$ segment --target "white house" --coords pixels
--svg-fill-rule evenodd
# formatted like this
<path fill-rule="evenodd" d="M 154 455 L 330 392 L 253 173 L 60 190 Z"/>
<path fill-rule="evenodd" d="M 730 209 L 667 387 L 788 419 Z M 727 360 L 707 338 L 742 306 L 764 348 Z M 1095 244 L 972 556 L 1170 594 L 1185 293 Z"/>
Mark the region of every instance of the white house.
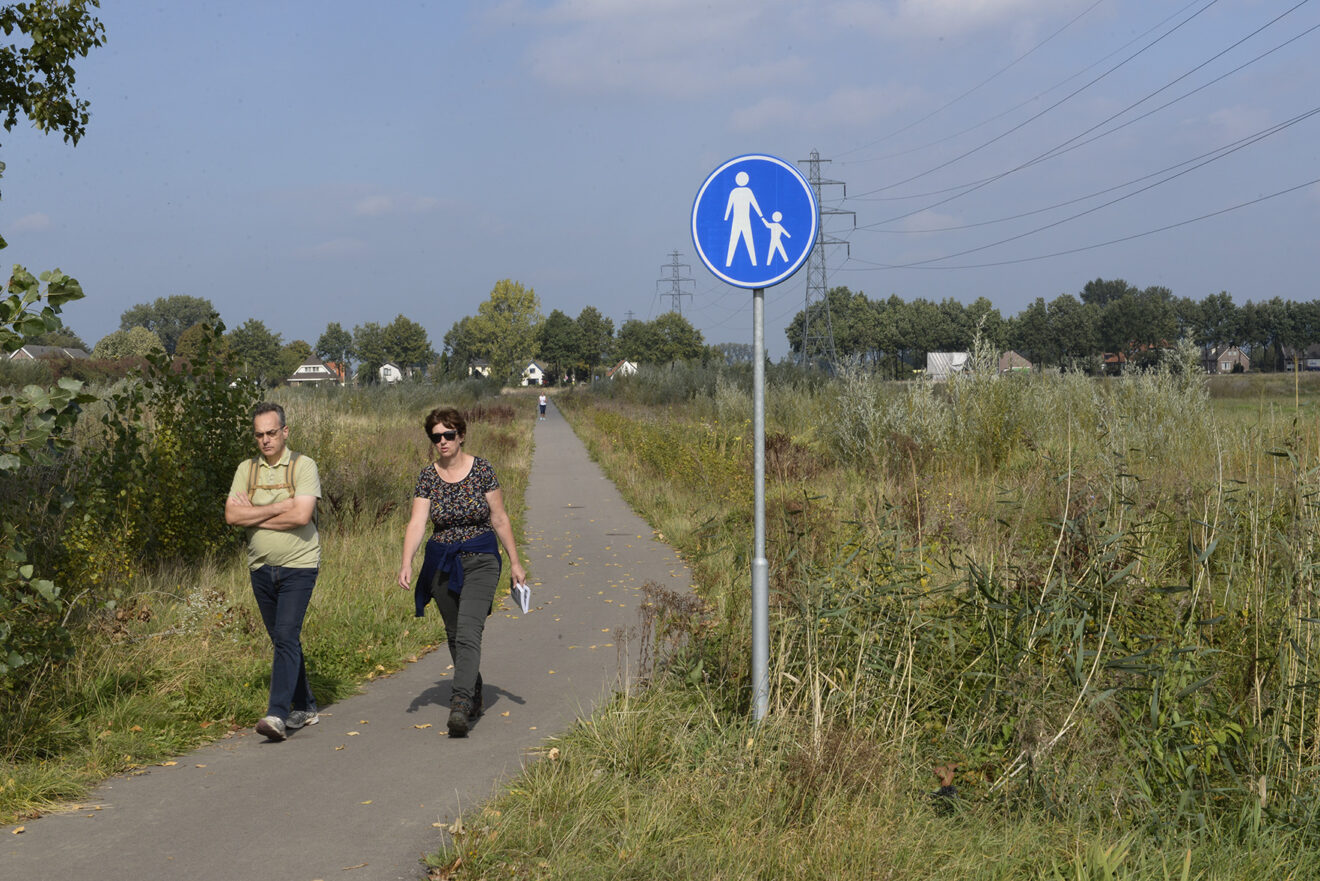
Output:
<path fill-rule="evenodd" d="M 606 372 L 606 377 L 610 379 L 617 377 L 624 377 L 634 375 L 638 368 L 637 364 L 629 360 L 625 359 L 619 362 Z"/>
<path fill-rule="evenodd" d="M 475 359 L 469 362 L 467 372 L 469 376 L 478 375 L 489 378 L 491 369 L 490 364 L 487 360 L 481 359 Z"/>
<path fill-rule="evenodd" d="M 404 377 L 403 371 L 396 365 L 392 362 L 387 362 L 379 368 L 378 373 L 380 381 L 385 383 L 392 384 L 401 381 Z"/>
<path fill-rule="evenodd" d="M 528 364 L 522 372 L 521 386 L 527 386 L 532 385 L 539 386 L 544 384 L 544 369 L 534 361 Z"/>
<path fill-rule="evenodd" d="M 927 377 L 934 381 L 946 381 L 953 375 L 966 369 L 969 358 L 969 353 L 963 352 L 928 352 L 927 357 L 927 366 L 926 373 Z"/>
<path fill-rule="evenodd" d="M 314 356 L 310 356 L 295 370 L 294 374 L 287 378 L 286 382 L 292 385 L 318 385 L 324 383 L 342 383 L 341 377 L 329 364 Z"/>

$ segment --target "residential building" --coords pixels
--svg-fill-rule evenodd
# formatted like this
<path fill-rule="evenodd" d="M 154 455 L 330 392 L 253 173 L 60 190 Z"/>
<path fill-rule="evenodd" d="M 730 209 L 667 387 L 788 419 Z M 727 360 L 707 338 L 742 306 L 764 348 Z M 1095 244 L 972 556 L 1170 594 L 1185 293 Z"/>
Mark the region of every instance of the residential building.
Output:
<path fill-rule="evenodd" d="M 287 378 L 286 382 L 292 385 L 318 385 L 324 383 L 342 384 L 343 379 L 340 373 L 327 362 L 310 355 L 295 371 L 293 375 Z"/>
<path fill-rule="evenodd" d="M 71 348 L 51 346 L 25 345 L 10 355 L 10 360 L 64 359 L 77 360 L 90 358 L 89 353 L 80 348 Z"/>

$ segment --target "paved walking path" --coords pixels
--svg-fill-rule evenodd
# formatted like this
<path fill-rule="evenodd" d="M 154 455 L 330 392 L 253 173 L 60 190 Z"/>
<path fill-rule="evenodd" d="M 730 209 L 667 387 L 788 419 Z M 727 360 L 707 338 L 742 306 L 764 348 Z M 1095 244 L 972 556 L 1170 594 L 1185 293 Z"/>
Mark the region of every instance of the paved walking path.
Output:
<path fill-rule="evenodd" d="M 637 626 L 640 586 L 649 579 L 674 589 L 688 589 L 689 573 L 672 550 L 653 540 L 650 528 L 628 508 L 553 405 L 545 421 L 536 421 L 534 464 L 527 493 L 527 536 L 520 550 L 532 578 L 534 611 L 524 616 L 506 606 L 495 610 L 486 630 L 483 653 L 486 713 L 466 740 L 446 737 L 450 658 L 443 647 L 362 693 L 323 709 L 321 723 L 293 734 L 286 743 L 270 743 L 249 731 L 180 757 L 176 765 L 109 780 L 89 795 L 79 810 L 28 821 L 21 835 L 0 827 L 0 879 L 16 881 L 92 878 L 102 881 L 232 881 L 236 879 L 387 881 L 425 877 L 418 858 L 442 844 L 442 824 L 482 803 L 536 754 L 544 739 L 568 728 L 625 677 L 637 645 L 622 646 L 617 631 Z M 397 602 L 401 615 L 412 615 L 411 597 L 382 587 L 382 601 Z"/>

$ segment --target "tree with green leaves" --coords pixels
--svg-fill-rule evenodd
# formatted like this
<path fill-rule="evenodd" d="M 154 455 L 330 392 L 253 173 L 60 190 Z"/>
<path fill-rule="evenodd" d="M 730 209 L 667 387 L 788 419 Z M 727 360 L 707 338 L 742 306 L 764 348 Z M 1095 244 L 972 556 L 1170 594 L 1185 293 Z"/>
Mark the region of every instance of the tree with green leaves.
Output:
<path fill-rule="evenodd" d="M 704 339 L 688 320 L 676 312 L 670 311 L 649 322 L 628 321 L 621 327 L 618 340 L 619 353 L 624 357 L 639 363 L 668 364 L 701 358 L 705 351 Z"/>
<path fill-rule="evenodd" d="M 447 357 L 447 364 L 449 375 L 457 377 L 466 376 L 473 362 L 479 358 L 477 337 L 473 316 L 467 316 L 454 323 L 443 339 L 444 352 Z"/>
<path fill-rule="evenodd" d="M 286 376 L 282 374 L 281 349 L 282 342 L 280 334 L 270 331 L 260 319 L 251 318 L 225 336 L 229 346 L 235 357 L 243 378 L 268 386 L 273 386 Z"/>
<path fill-rule="evenodd" d="M 164 351 L 165 347 L 157 334 L 143 326 L 135 326 L 125 330 L 115 331 L 99 340 L 91 353 L 94 358 L 105 360 L 118 360 L 126 358 L 144 358 L 153 352 Z"/>
<path fill-rule="evenodd" d="M 554 309 L 538 330 L 538 343 L 541 361 L 548 369 L 546 373 L 556 381 L 567 373 L 576 371 L 579 366 L 588 367 L 586 363 L 581 360 L 582 350 L 581 332 L 576 322 L 560 310 Z"/>
<path fill-rule="evenodd" d="M 283 345 L 280 350 L 280 367 L 279 376 L 285 381 L 296 373 L 298 367 L 306 361 L 312 353 L 312 346 L 304 340 L 294 340 Z"/>
<path fill-rule="evenodd" d="M 65 378 L 52 389 L 28 388 L 20 394 L 0 395 L 0 500 L 17 500 L 21 505 L 12 510 L 0 509 L 0 617 L 0 698 L 44 660 L 63 658 L 72 646 L 64 626 L 59 588 L 49 580 L 39 577 L 33 564 L 28 561 L 27 540 L 19 525 L 30 529 L 31 512 L 18 485 L 22 483 L 24 469 L 49 467 L 73 442 L 71 435 L 81 405 L 95 399 L 81 392 L 82 382 Z M 61 305 L 84 296 L 77 282 L 57 271 L 43 273 L 40 280 L 17 266 L 0 301 L 0 359 L 19 349 L 25 336 L 59 329 Z"/>
<path fill-rule="evenodd" d="M 419 370 L 423 369 L 435 359 L 436 355 L 430 344 L 428 334 L 423 326 L 400 313 L 383 331 L 388 360 L 394 362 L 397 366 Z"/>
<path fill-rule="evenodd" d="M 121 315 L 120 330 L 128 330 L 134 327 L 142 327 L 157 333 L 169 354 L 174 354 L 179 337 L 192 326 L 217 319 L 218 314 L 209 299 L 180 295 L 158 298 L 151 304 L 136 304 Z"/>
<path fill-rule="evenodd" d="M 722 363 L 728 366 L 754 363 L 754 346 L 750 343 L 738 343 L 726 342 L 715 344 L 711 347 Z"/>
<path fill-rule="evenodd" d="M 20 34 L 21 40 L 0 45 L 0 108 L 6 132 L 12 130 L 22 115 L 43 133 L 62 132 L 65 141 L 76 144 L 85 132 L 89 106 L 74 93 L 75 74 L 74 61 L 103 43 L 104 27 L 88 10 L 99 6 L 98 0 L 32 0 L 0 6 L 0 27 L 8 38 Z M 28 536 L 18 524 L 30 523 L 30 512 L 0 511 L 0 699 L 17 689 L 48 661 L 64 659 L 71 650 L 59 586 L 39 574 L 27 554 Z M 21 469 L 46 466 L 72 441 L 68 436 L 77 420 L 80 405 L 92 399 L 81 392 L 81 383 L 65 377 L 52 389 L 25 389 L 22 393 L 0 397 L 0 480 L 18 476 Z M 57 331 L 62 327 L 59 315 L 63 304 L 83 297 L 80 284 L 57 269 L 35 276 L 16 264 L 6 287 L 6 296 L 0 300 L 0 358 L 18 349 L 26 338 Z M 22 498 L 21 494 L 0 493 L 0 497 Z M 7 246 L 0 236 L 0 250 Z"/>
<path fill-rule="evenodd" d="M 537 333 L 544 319 L 540 311 L 540 302 L 533 289 L 524 287 L 521 283 L 506 279 L 496 283 L 488 299 L 479 305 L 477 315 L 472 317 L 472 329 L 475 337 L 474 354 L 487 359 L 491 365 L 492 376 L 509 382 L 519 376 L 528 363 L 537 356 Z"/>
<path fill-rule="evenodd" d="M 1100 340 L 1099 327 L 1102 309 L 1094 303 L 1083 303 L 1069 294 L 1062 294 L 1050 302 L 1048 309 L 1048 324 L 1053 360 L 1061 366 L 1080 368 L 1088 372 L 1094 372 L 1099 366 L 1096 357 L 1100 350 Z"/>
<path fill-rule="evenodd" d="M 379 370 L 386 363 L 391 360 L 389 348 L 384 327 L 376 322 L 369 322 L 353 327 L 353 348 L 359 361 L 358 380 L 368 384 L 373 384 L 379 381 Z"/>
<path fill-rule="evenodd" d="M 353 341 L 352 335 L 337 322 L 330 322 L 315 344 L 314 351 L 319 358 L 346 366 L 350 358 L 354 356 Z"/>
<path fill-rule="evenodd" d="M 589 371 L 598 365 L 612 363 L 614 336 L 614 325 L 613 320 L 604 316 L 593 305 L 582 308 L 576 320 L 580 349 L 576 360 Z"/>
<path fill-rule="evenodd" d="M 222 335 L 225 328 L 218 318 L 212 322 L 205 322 L 194 325 L 183 332 L 176 345 L 175 357 L 190 364 L 201 358 L 212 357 L 228 361 L 230 354 L 228 342 Z"/>
<path fill-rule="evenodd" d="M 63 325 L 58 329 L 41 333 L 25 339 L 23 344 L 30 345 L 45 346 L 74 349 L 80 349 L 90 352 L 89 348 L 79 335 L 66 325 Z"/>

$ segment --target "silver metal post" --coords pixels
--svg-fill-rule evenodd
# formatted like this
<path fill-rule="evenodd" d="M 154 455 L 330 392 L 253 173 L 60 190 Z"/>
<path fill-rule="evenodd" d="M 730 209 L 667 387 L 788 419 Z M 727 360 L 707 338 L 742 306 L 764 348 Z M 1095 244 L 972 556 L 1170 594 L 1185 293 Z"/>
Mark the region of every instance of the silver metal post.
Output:
<path fill-rule="evenodd" d="M 754 720 L 759 722 L 767 715 L 769 694 L 768 656 L 769 652 L 768 611 L 768 560 L 766 556 L 765 495 L 765 356 L 764 333 L 764 288 L 753 290 L 754 397 L 754 557 L 752 561 L 752 676 L 754 692 Z"/>

